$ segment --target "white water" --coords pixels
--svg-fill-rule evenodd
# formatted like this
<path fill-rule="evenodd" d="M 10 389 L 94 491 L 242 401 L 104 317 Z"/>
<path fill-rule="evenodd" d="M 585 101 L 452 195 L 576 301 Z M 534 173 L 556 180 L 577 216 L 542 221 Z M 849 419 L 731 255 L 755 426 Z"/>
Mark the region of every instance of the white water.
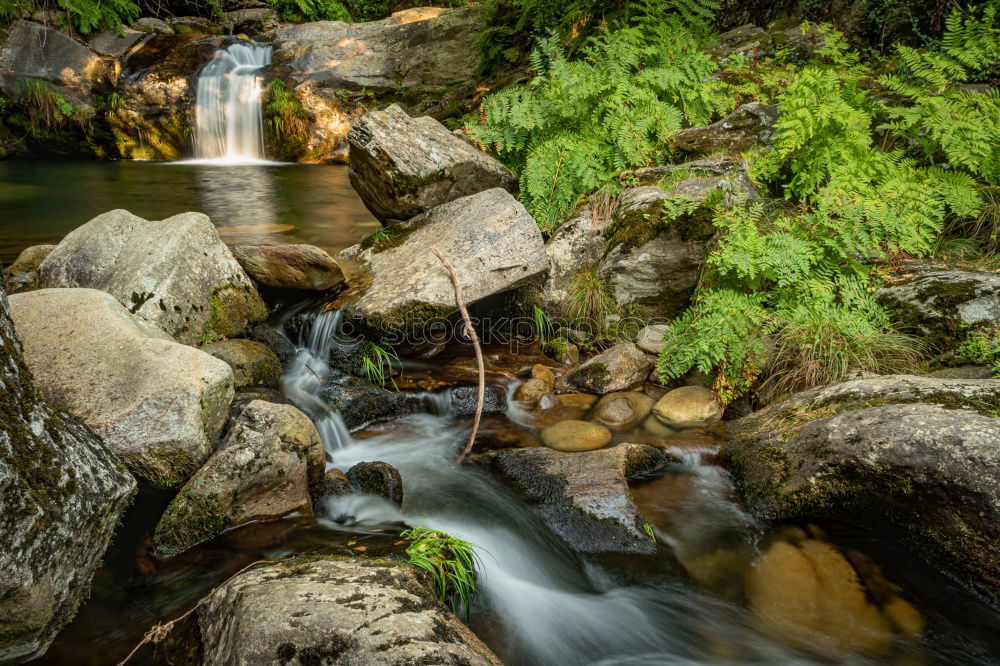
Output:
<path fill-rule="evenodd" d="M 327 498 L 317 514 L 328 526 L 354 533 L 398 530 L 401 523 L 436 528 L 476 544 L 481 550 L 479 589 L 471 610 L 471 625 L 508 664 L 552 665 L 581 664 L 681 664 L 714 663 L 733 653 L 742 655 L 744 663 L 802 663 L 800 658 L 755 633 L 742 609 L 712 597 L 683 581 L 666 561 L 653 567 L 649 585 L 624 584 L 610 579 L 602 568 L 577 557 L 513 491 L 489 474 L 472 465 L 453 464 L 468 435 L 468 423 L 454 418 L 445 394 L 420 396 L 430 412 L 402 418 L 385 433 L 355 442 L 339 417 L 317 394 L 330 375 L 328 357 L 335 345 L 350 344 L 338 338 L 339 312 L 321 312 L 305 330 L 296 361 L 283 378 L 284 393 L 309 413 L 317 424 L 334 467 L 345 470 L 361 461 L 385 461 L 400 470 L 405 488 L 402 510 L 381 498 L 355 495 Z M 724 481 L 694 458 L 684 460 L 685 471 L 700 477 L 705 493 L 697 493 L 691 516 L 705 510 L 728 525 L 742 522 L 742 512 L 718 492 Z"/>
<path fill-rule="evenodd" d="M 228 165 L 255 164 L 266 162 L 263 136 L 262 91 L 261 69 L 270 63 L 272 49 L 270 45 L 235 43 L 216 53 L 214 58 L 203 67 L 198 77 L 196 102 L 195 159 L 188 162 Z"/>

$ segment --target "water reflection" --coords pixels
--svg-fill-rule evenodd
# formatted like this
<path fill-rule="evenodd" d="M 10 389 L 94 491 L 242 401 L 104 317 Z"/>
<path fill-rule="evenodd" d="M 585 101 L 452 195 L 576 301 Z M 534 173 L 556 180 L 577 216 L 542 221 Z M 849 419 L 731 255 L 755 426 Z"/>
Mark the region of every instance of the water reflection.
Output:
<path fill-rule="evenodd" d="M 347 169 L 342 166 L 233 166 L 123 162 L 0 162 L 0 262 L 10 262 L 20 250 L 32 244 L 57 243 L 66 233 L 109 209 L 123 208 L 148 219 L 161 219 L 187 211 L 206 212 L 216 225 L 231 231 L 223 237 L 230 242 L 306 242 L 336 251 L 351 245 L 378 226 L 348 182 Z"/>

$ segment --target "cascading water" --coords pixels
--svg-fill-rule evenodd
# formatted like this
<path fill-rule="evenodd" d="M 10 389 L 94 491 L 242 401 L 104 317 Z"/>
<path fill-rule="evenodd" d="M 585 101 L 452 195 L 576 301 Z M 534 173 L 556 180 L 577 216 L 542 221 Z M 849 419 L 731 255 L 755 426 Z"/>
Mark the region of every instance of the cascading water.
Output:
<path fill-rule="evenodd" d="M 254 163 L 264 161 L 261 69 L 270 63 L 272 50 L 270 45 L 235 43 L 216 53 L 215 57 L 204 66 L 198 77 L 196 105 L 195 152 L 197 160 L 228 164 Z"/>

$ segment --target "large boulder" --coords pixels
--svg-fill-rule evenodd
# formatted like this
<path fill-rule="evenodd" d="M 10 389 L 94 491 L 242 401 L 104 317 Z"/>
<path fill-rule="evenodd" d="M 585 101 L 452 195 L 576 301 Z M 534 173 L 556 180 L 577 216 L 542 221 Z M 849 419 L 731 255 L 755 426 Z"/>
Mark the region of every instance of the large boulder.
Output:
<path fill-rule="evenodd" d="M 223 428 L 234 392 L 232 371 L 227 364 L 199 350 L 174 342 L 163 330 L 136 317 L 107 293 L 88 289 L 45 289 L 11 296 L 11 314 L 24 345 L 24 359 L 33 374 L 40 393 L 53 404 L 84 421 L 134 473 L 161 487 L 178 485 L 195 472 L 210 455 Z"/>
<path fill-rule="evenodd" d="M 87 43 L 92 50 L 100 54 L 114 58 L 119 58 L 124 55 L 144 38 L 148 33 L 123 26 L 120 30 L 109 28 L 88 36 Z"/>
<path fill-rule="evenodd" d="M 2 274 L 4 288 L 8 294 L 12 294 L 35 289 L 38 285 L 38 268 L 47 256 L 55 249 L 56 245 L 38 245 L 29 247 L 22 251 L 11 265 L 4 268 Z"/>
<path fill-rule="evenodd" d="M 310 485 L 318 485 L 324 471 L 325 457 L 322 441 L 310 418 L 293 406 L 256 400 L 249 403 L 238 416 L 221 446 L 195 475 L 182 487 L 159 521 L 153 539 L 157 554 L 164 556 L 173 556 L 228 529 L 254 521 L 273 520 L 294 512 L 311 513 Z"/>
<path fill-rule="evenodd" d="M 73 416 L 52 409 L 35 388 L 8 311 L 8 301 L 0 289 L 0 532 L 3 544 L 0 555 L 0 663 L 21 662 L 43 654 L 55 636 L 74 616 L 80 603 L 88 596 L 91 579 L 136 488 L 134 479 L 91 431 Z"/>
<path fill-rule="evenodd" d="M 260 566 L 242 573 L 211 593 L 198 607 L 190 619 L 190 631 L 183 631 L 183 653 L 199 653 L 204 664 L 236 663 L 250 665 L 279 664 L 461 664 L 472 666 L 501 666 L 498 658 L 435 597 L 434 589 L 426 574 L 402 562 L 380 559 L 371 560 L 326 556 L 302 558 Z"/>
<path fill-rule="evenodd" d="M 621 444 L 611 448 L 579 453 L 565 453 L 546 448 L 525 448 L 490 452 L 490 460 L 519 488 L 533 501 L 538 502 L 542 519 L 577 552 L 592 554 L 611 553 L 628 553 L 651 554 L 656 552 L 656 544 L 646 533 L 643 527 L 645 520 L 639 513 L 630 492 L 627 479 L 654 469 L 663 463 L 662 453 L 650 446 L 635 444 Z"/>
<path fill-rule="evenodd" d="M 1000 419 L 970 410 L 921 403 L 873 406 L 809 420 L 809 413 L 772 414 L 758 420 L 752 417 L 733 425 L 733 438 L 722 450 L 751 509 L 758 515 L 773 518 L 831 517 L 895 528 L 985 596 L 996 599 L 1000 584 L 1000 437 Z M 820 408 L 814 416 L 824 416 L 831 411 Z"/>
<path fill-rule="evenodd" d="M 629 390 L 643 383 L 653 368 L 653 360 L 632 343 L 622 342 L 576 367 L 567 375 L 566 380 L 571 386 L 582 391 L 600 394 L 605 394 Z"/>
<path fill-rule="evenodd" d="M 429 117 L 411 118 L 397 104 L 368 114 L 355 122 L 349 134 L 351 184 L 374 215 L 384 222 L 404 221 L 456 199 L 494 188 L 512 189 L 515 184 L 514 176 L 503 164 L 457 137 L 439 122 Z"/>
<path fill-rule="evenodd" d="M 272 387 L 277 385 L 282 373 L 281 361 L 267 346 L 257 341 L 235 338 L 213 342 L 201 347 L 203 351 L 227 363 L 234 372 L 234 384 L 237 389 L 248 387 Z"/>
<path fill-rule="evenodd" d="M 387 463 L 380 461 L 357 463 L 346 472 L 345 476 L 352 489 L 357 493 L 374 495 L 382 497 L 398 506 L 402 505 L 404 490 L 403 480 L 398 470 Z"/>
<path fill-rule="evenodd" d="M 741 153 L 755 146 L 769 146 L 775 132 L 774 127 L 779 115 L 777 105 L 769 105 L 756 102 L 751 102 L 738 107 L 724 118 L 708 126 L 687 128 L 677 133 L 672 140 L 672 145 L 683 153 L 701 157 L 720 152 L 735 154 Z"/>
<path fill-rule="evenodd" d="M 545 246 L 549 269 L 545 284 L 539 295 L 542 304 L 547 311 L 557 312 L 565 308 L 571 296 L 574 283 L 581 271 L 587 267 L 596 264 L 603 258 L 606 248 L 605 234 L 609 220 L 600 219 L 594 212 L 592 207 L 587 206 L 575 216 L 561 225 L 551 236 Z"/>
<path fill-rule="evenodd" d="M 984 324 L 1000 327 L 1000 272 L 950 268 L 919 263 L 911 263 L 904 266 L 904 272 L 893 281 L 878 290 L 876 297 L 880 304 L 889 311 L 895 325 L 899 330 L 924 337 L 927 343 L 939 351 L 946 351 L 960 343 L 971 327 Z"/>
<path fill-rule="evenodd" d="M 195 34 L 156 34 L 143 43 L 142 47 L 129 52 L 122 62 L 122 69 L 114 88 L 122 103 L 113 113 L 107 114 L 107 120 L 111 124 L 119 153 L 126 159 L 159 160 L 175 160 L 190 153 L 197 74 L 224 43 L 224 38 Z M 164 24 L 164 29 L 173 30 Z"/>
<path fill-rule="evenodd" d="M 16 21 L 10 26 L 0 47 L 0 91 L 11 98 L 18 98 L 25 80 L 38 80 L 47 82 L 69 102 L 79 107 L 85 115 L 92 115 L 94 104 L 92 82 L 101 72 L 102 64 L 99 56 L 61 31 L 27 21 Z"/>
<path fill-rule="evenodd" d="M 233 255 L 246 272 L 257 282 L 266 286 L 317 291 L 328 291 L 344 283 L 344 276 L 339 266 L 327 252 L 315 246 L 303 244 L 291 245 L 279 244 L 277 245 L 250 245 L 230 246 Z"/>
<path fill-rule="evenodd" d="M 299 146 L 290 146 L 287 135 L 270 142 L 286 152 L 287 158 L 310 162 L 346 162 L 347 136 L 353 122 L 371 108 L 378 108 L 394 101 L 404 102 L 408 111 L 420 114 L 430 112 L 449 90 L 470 88 L 476 80 L 483 56 L 475 42 L 486 26 L 481 8 L 473 8 L 439 11 L 407 17 L 397 15 L 381 21 L 354 23 L 327 21 L 295 25 L 286 23 L 263 37 L 274 44 L 273 64 L 268 71 L 280 79 L 301 105 L 305 122 L 304 135 Z"/>
<path fill-rule="evenodd" d="M 546 268 L 546 259 L 541 234 L 534 219 L 506 190 L 496 188 L 450 202 L 410 220 L 400 242 L 380 251 L 376 248 L 360 253 L 367 279 L 358 281 L 363 292 L 351 305 L 352 310 L 374 324 L 386 328 L 421 327 L 435 319 L 449 316 L 457 311 L 454 288 L 448 272 L 431 250 L 434 246 L 454 265 L 466 305 L 472 305 L 483 298 L 511 290 L 543 275 Z"/>
<path fill-rule="evenodd" d="M 267 318 L 267 309 L 249 278 L 222 242 L 208 217 L 199 213 L 185 213 L 160 221 L 147 221 L 124 210 L 114 210 L 99 216 L 68 234 L 39 267 L 39 285 L 44 288 L 94 288 L 112 294 L 134 314 L 163 329 L 181 343 L 190 344 L 209 338 L 239 334 L 251 323 Z"/>

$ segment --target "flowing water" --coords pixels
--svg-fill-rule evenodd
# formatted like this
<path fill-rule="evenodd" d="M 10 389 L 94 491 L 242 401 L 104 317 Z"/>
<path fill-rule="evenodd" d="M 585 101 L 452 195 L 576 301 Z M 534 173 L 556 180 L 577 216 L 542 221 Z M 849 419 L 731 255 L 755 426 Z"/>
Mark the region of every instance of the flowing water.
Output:
<path fill-rule="evenodd" d="M 316 504 L 316 515 L 238 528 L 164 563 L 150 557 L 149 534 L 171 493 L 144 488 L 95 580 L 93 595 L 40 664 L 110 664 L 121 658 L 152 624 L 179 615 L 217 584 L 251 561 L 306 552 L 353 554 L 360 544 L 371 557 L 400 552 L 395 542 L 404 524 L 439 529 L 478 545 L 481 558 L 479 588 L 468 617 L 469 624 L 508 665 L 799 664 L 825 663 L 964 664 L 996 663 L 1000 650 L 1000 616 L 878 532 L 852 530 L 840 525 L 769 525 L 747 515 L 738 505 L 729 475 L 714 463 L 712 447 L 673 449 L 674 462 L 632 485 L 636 502 L 663 546 L 656 557 L 595 559 L 575 555 L 549 528 L 522 495 L 479 462 L 457 466 L 453 464 L 468 435 L 469 419 L 455 417 L 441 397 L 416 396 L 429 410 L 350 434 L 317 393 L 331 372 L 326 359 L 335 346 L 352 344 L 338 335 L 339 313 L 330 310 L 317 316 L 298 342 L 298 356 L 281 382 L 285 395 L 311 414 L 320 428 L 332 466 L 345 470 L 360 461 L 387 461 L 402 473 L 405 491 L 402 509 L 372 495 L 327 498 Z M 863 620 L 869 616 L 846 609 L 803 634 L 797 623 L 775 623 L 754 610 L 759 590 L 809 592 L 816 583 L 815 573 L 767 565 L 765 553 L 777 552 L 774 544 L 793 550 L 819 549 L 842 568 L 868 572 L 864 581 L 838 578 L 835 599 L 854 595 L 864 611 L 893 606 L 908 610 L 912 632 L 873 631 Z M 515 411 L 505 427 L 523 432 L 531 427 L 530 416 Z M 465 366 L 440 356 L 439 368 Z M 151 650 L 135 663 L 149 663 Z"/>
<path fill-rule="evenodd" d="M 206 64 L 198 75 L 195 112 L 195 156 L 198 161 L 232 165 L 241 165 L 257 163 L 265 160 L 263 130 L 261 69 L 270 63 L 272 49 L 270 45 L 239 43 L 232 44 L 216 53 L 215 57 Z"/>

